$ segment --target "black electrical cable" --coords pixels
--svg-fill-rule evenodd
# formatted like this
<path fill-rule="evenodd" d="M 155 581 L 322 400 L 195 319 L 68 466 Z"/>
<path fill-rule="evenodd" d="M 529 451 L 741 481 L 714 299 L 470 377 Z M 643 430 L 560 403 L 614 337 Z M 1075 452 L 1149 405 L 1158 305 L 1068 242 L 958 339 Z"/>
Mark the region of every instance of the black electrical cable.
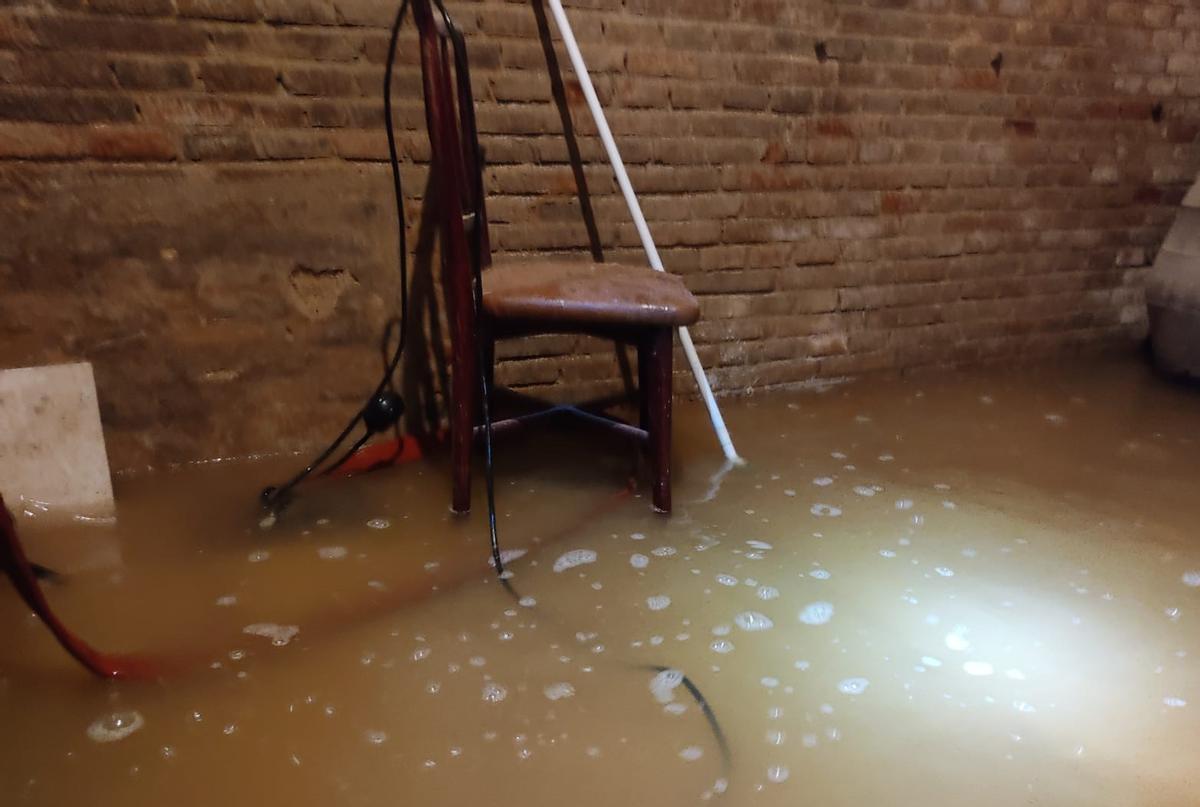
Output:
<path fill-rule="evenodd" d="M 360 422 L 365 423 L 366 433 L 322 473 L 327 475 L 340 467 L 373 435 L 393 426 L 403 414 L 403 401 L 393 388 L 393 380 L 406 346 L 408 326 L 408 252 L 403 188 L 395 137 L 392 106 L 392 85 L 398 38 L 410 0 L 402 0 L 391 27 L 383 86 L 383 105 L 397 220 L 400 286 L 399 336 L 397 345 L 379 381 L 367 401 L 328 446 L 302 470 L 282 485 L 269 487 L 263 490 L 260 497 L 264 508 L 276 515 L 289 505 L 292 490 L 311 475 L 333 455 Z"/>

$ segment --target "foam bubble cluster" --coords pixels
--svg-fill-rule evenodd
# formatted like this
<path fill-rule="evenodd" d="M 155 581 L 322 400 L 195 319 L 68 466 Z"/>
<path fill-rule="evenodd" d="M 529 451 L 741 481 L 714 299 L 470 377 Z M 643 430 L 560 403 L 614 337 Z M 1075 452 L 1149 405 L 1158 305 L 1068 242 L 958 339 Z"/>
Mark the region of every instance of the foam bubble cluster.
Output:
<path fill-rule="evenodd" d="M 270 639 L 275 646 L 286 646 L 299 632 L 299 627 L 294 625 L 283 625 L 272 623 L 255 623 L 244 627 L 242 632 L 246 634 Z"/>
<path fill-rule="evenodd" d="M 666 609 L 671 603 L 670 597 L 666 595 L 655 595 L 647 598 L 646 603 L 648 608 L 653 611 L 660 611 Z"/>
<path fill-rule="evenodd" d="M 800 612 L 798 617 L 801 622 L 808 625 L 822 625 L 828 623 L 834 614 L 834 605 L 825 601 L 816 601 L 805 606 Z"/>
<path fill-rule="evenodd" d="M 594 563 L 597 559 L 597 553 L 589 549 L 575 549 L 567 552 L 560 556 L 555 562 L 553 566 L 554 572 L 559 573 L 569 569 L 588 564 Z"/>
<path fill-rule="evenodd" d="M 734 620 L 738 627 L 747 632 L 755 632 L 767 630 L 774 626 L 773 621 L 767 616 L 761 613 L 753 611 L 746 611 L 735 615 Z"/>
<path fill-rule="evenodd" d="M 659 672 L 651 679 L 649 687 L 651 692 L 657 701 L 664 704 L 669 703 L 674 700 L 674 690 L 683 682 L 683 673 L 675 669 L 667 669 Z"/>
<path fill-rule="evenodd" d="M 869 685 L 868 679 L 861 677 L 854 677 L 841 680 L 836 687 L 841 693 L 849 695 L 858 695 L 863 693 Z"/>
<path fill-rule="evenodd" d="M 112 713 L 99 718 L 89 725 L 87 729 L 87 736 L 92 740 L 99 743 L 106 743 L 118 741 L 124 739 L 140 729 L 144 726 L 144 719 L 139 712 L 132 710 Z"/>
<path fill-rule="evenodd" d="M 557 701 L 566 698 L 572 697 L 575 693 L 574 687 L 569 682 L 557 682 L 544 687 L 544 693 L 545 697 L 552 701 Z"/>
<path fill-rule="evenodd" d="M 506 687 L 496 682 L 487 682 L 482 689 L 482 699 L 488 703 L 498 703 L 503 701 L 507 696 L 508 692 Z"/>

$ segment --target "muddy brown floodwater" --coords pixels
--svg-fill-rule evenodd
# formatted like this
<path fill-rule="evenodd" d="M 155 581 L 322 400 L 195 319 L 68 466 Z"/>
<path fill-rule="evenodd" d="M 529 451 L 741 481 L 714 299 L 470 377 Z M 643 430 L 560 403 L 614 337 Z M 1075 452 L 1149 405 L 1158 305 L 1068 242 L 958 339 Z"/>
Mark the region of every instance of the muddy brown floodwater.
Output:
<path fill-rule="evenodd" d="M 6 586 L 0 593 L 0 801 L 7 805 L 537 805 L 690 804 L 707 797 L 733 805 L 1196 805 L 1200 790 L 1200 393 L 1170 386 L 1131 361 L 1056 368 L 967 372 L 753 396 L 723 405 L 748 466 L 720 476 L 720 456 L 698 406 L 677 409 L 675 514 L 656 517 L 643 497 L 621 497 L 631 453 L 576 429 L 507 436 L 498 445 L 500 528 L 519 602 L 489 572 L 481 489 L 472 517 L 451 517 L 444 467 L 425 463 L 310 487 L 274 529 L 259 528 L 255 493 L 296 462 L 229 463 L 119 482 L 116 526 L 24 524 L 31 555 L 74 570 L 49 596 L 70 624 L 99 647 L 171 658 L 178 672 L 155 683 L 101 683 L 74 667 Z M 685 672 L 712 704 L 732 751 L 726 765 L 707 722 L 678 676 L 654 666 Z"/>

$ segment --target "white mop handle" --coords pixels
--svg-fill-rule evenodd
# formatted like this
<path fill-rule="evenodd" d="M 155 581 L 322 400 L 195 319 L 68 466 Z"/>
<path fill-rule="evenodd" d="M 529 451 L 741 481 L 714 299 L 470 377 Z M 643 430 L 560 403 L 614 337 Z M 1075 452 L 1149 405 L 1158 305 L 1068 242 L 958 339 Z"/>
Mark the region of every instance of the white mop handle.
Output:
<path fill-rule="evenodd" d="M 552 12 L 617 180 L 652 268 L 659 271 L 665 270 L 642 210 L 634 191 L 591 80 L 577 42 L 560 0 L 548 0 Z M 736 462 L 740 461 L 687 328 L 679 327 L 680 341 L 708 412 L 717 437 L 727 459 Z"/>

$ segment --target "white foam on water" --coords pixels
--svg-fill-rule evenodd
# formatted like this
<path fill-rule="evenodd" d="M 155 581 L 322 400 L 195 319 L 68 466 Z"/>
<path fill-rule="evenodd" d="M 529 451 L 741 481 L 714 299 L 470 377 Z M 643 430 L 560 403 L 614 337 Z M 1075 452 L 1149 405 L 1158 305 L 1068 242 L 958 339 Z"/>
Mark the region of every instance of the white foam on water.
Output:
<path fill-rule="evenodd" d="M 783 491 L 785 496 L 792 497 L 796 496 L 796 490 L 789 488 Z"/>
<path fill-rule="evenodd" d="M 927 667 L 934 668 L 941 667 L 943 663 L 940 659 L 930 656 L 924 656 L 920 659 L 922 664 Z"/>
<path fill-rule="evenodd" d="M 773 548 L 772 544 L 757 540 L 747 540 L 746 544 L 756 550 L 769 550 Z"/>
<path fill-rule="evenodd" d="M 234 595 L 226 595 L 216 598 L 215 605 L 223 607 L 230 607 L 236 605 L 238 601 L 237 597 Z"/>
<path fill-rule="evenodd" d="M 1013 668 L 1005 671 L 1005 674 L 1009 679 L 1023 681 L 1027 679 L 1026 673 L 1018 669 Z"/>
<path fill-rule="evenodd" d="M 327 547 L 322 547 L 317 550 L 318 556 L 324 560 L 337 560 L 344 559 L 348 554 L 347 548 L 343 546 L 331 546 Z"/>
<path fill-rule="evenodd" d="M 771 689 L 778 687 L 780 682 L 778 678 L 771 676 L 765 676 L 760 679 L 760 683 L 766 688 Z"/>
<path fill-rule="evenodd" d="M 889 462 L 894 461 L 895 457 L 889 453 L 885 453 L 878 456 L 878 460 L 882 462 Z"/>
<path fill-rule="evenodd" d="M 390 527 L 390 523 L 387 519 L 381 518 L 375 518 L 366 522 L 366 526 L 373 529 L 385 529 Z"/>
<path fill-rule="evenodd" d="M 790 774 L 787 767 L 776 765 L 768 768 L 767 773 L 767 779 L 772 783 L 781 783 L 787 780 Z"/>
<path fill-rule="evenodd" d="M 774 627 L 773 621 L 767 616 L 759 612 L 751 611 L 746 611 L 738 614 L 734 617 L 735 624 L 744 631 L 751 632 L 765 631 Z"/>
<path fill-rule="evenodd" d="M 1066 418 L 1062 415 L 1057 413 L 1048 413 L 1044 415 L 1045 420 L 1055 425 L 1060 425 L 1065 422 Z"/>
<path fill-rule="evenodd" d="M 101 717 L 92 722 L 87 728 L 86 732 L 88 737 L 95 742 L 102 743 L 115 742 L 124 739 L 142 728 L 145 723 L 143 716 L 135 710 L 130 710 L 111 713 Z"/>
<path fill-rule="evenodd" d="M 895 509 L 900 510 L 910 510 L 915 505 L 912 499 L 900 499 L 895 501 Z"/>
<path fill-rule="evenodd" d="M 500 550 L 500 556 L 502 564 L 506 565 L 512 561 L 516 560 L 525 555 L 529 551 L 525 548 L 509 548 Z M 488 562 L 491 567 L 495 568 L 495 563 L 494 558 L 489 557 Z"/>
<path fill-rule="evenodd" d="M 647 567 L 650 561 L 647 556 L 636 552 L 635 554 L 631 555 L 629 561 L 631 566 L 636 569 L 643 569 Z"/>
<path fill-rule="evenodd" d="M 798 616 L 800 622 L 809 625 L 822 625 L 828 623 L 834 614 L 834 608 L 833 604 L 825 601 L 817 601 L 808 604 L 800 612 Z"/>
<path fill-rule="evenodd" d="M 842 513 L 841 509 L 835 506 L 819 503 L 811 506 L 810 511 L 814 516 L 821 517 L 839 517 Z"/>
<path fill-rule="evenodd" d="M 966 626 L 958 625 L 949 633 L 944 637 L 944 642 L 947 648 L 961 652 L 968 650 L 971 646 L 965 635 L 968 632 Z"/>
<path fill-rule="evenodd" d="M 651 553 L 657 557 L 670 557 L 676 555 L 677 551 L 674 547 L 668 546 L 661 546 L 651 550 Z"/>
<path fill-rule="evenodd" d="M 523 607 L 530 608 L 536 606 L 537 602 L 536 598 L 527 595 L 521 597 L 517 603 Z"/>
<path fill-rule="evenodd" d="M 682 684 L 683 674 L 680 670 L 672 669 L 666 669 L 657 673 L 650 681 L 649 687 L 652 694 L 659 703 L 667 704 L 674 700 L 674 690 Z"/>
<path fill-rule="evenodd" d="M 482 688 L 481 696 L 483 701 L 489 703 L 500 703 L 507 697 L 508 691 L 506 687 L 496 682 L 486 682 Z"/>
<path fill-rule="evenodd" d="M 772 600 L 778 598 L 780 594 L 779 590 L 774 587 L 766 585 L 760 585 L 756 591 L 756 596 L 760 599 L 766 601 Z"/>
<path fill-rule="evenodd" d="M 568 682 L 556 682 L 545 687 L 543 691 L 546 698 L 552 701 L 556 701 L 574 696 L 575 692 L 574 687 Z"/>
<path fill-rule="evenodd" d="M 373 745 L 381 745 L 389 738 L 386 732 L 379 730 L 368 730 L 363 734 L 367 742 Z"/>
<path fill-rule="evenodd" d="M 941 504 L 944 509 L 951 510 L 957 510 L 957 504 L 950 500 L 943 500 Z"/>
<path fill-rule="evenodd" d="M 894 550 L 886 549 L 882 549 L 878 551 L 881 557 L 888 558 L 894 558 L 898 555 Z"/>
<path fill-rule="evenodd" d="M 726 639 L 716 639 L 710 644 L 710 648 L 715 652 L 719 654 L 726 654 L 734 650 L 734 646 L 732 642 Z"/>
<path fill-rule="evenodd" d="M 854 486 L 853 490 L 857 495 L 865 497 L 873 497 L 876 493 L 876 489 L 864 485 Z"/>
<path fill-rule="evenodd" d="M 630 533 L 630 539 L 637 541 L 645 540 L 646 536 L 642 533 L 638 532 Z"/>
<path fill-rule="evenodd" d="M 949 567 L 939 566 L 935 570 L 938 575 L 945 577 L 953 577 L 955 573 L 953 569 Z"/>
<path fill-rule="evenodd" d="M 803 671 L 810 669 L 811 665 L 810 661 L 804 660 L 798 660 L 794 662 L 793 667 L 798 670 Z"/>
<path fill-rule="evenodd" d="M 824 569 L 819 568 L 812 570 L 809 574 L 809 576 L 815 579 L 824 580 L 830 579 L 831 573 Z"/>
<path fill-rule="evenodd" d="M 555 562 L 553 566 L 553 571 L 559 573 L 583 565 L 594 563 L 597 559 L 597 553 L 589 549 L 575 549 L 567 552 L 560 556 Z"/>
<path fill-rule="evenodd" d="M 689 762 L 699 760 L 703 755 L 703 750 L 697 746 L 689 746 L 684 748 L 679 752 L 679 756 L 684 760 Z"/>
<path fill-rule="evenodd" d="M 668 714 L 677 716 L 687 712 L 687 708 L 686 704 L 679 702 L 674 702 L 664 705 L 663 710 Z"/>
<path fill-rule="evenodd" d="M 255 550 L 250 552 L 247 558 L 248 562 L 253 563 L 257 563 L 265 561 L 270 558 L 270 552 L 266 550 Z"/>
<path fill-rule="evenodd" d="M 849 695 L 858 695 L 863 693 L 869 687 L 869 680 L 862 677 L 853 677 L 841 680 L 837 686 L 839 692 Z"/>
<path fill-rule="evenodd" d="M 1031 704 L 1024 701 L 1013 701 L 1013 708 L 1017 711 L 1023 713 L 1034 713 L 1038 710 Z"/>
<path fill-rule="evenodd" d="M 992 676 L 994 672 L 994 668 L 991 663 L 980 661 L 968 661 L 963 664 L 963 669 L 968 675 L 980 677 Z"/>
<path fill-rule="evenodd" d="M 830 477 L 824 476 L 822 477 L 818 477 L 812 480 L 812 484 L 821 487 L 825 487 L 831 485 L 835 481 Z"/>
<path fill-rule="evenodd" d="M 1189 570 L 1182 575 L 1182 582 L 1186 585 L 1193 588 L 1200 587 L 1200 570 Z"/>
<path fill-rule="evenodd" d="M 243 627 L 242 633 L 271 639 L 273 646 L 286 646 L 299 632 L 300 628 L 295 625 L 283 625 L 272 623 L 256 623 Z"/>
<path fill-rule="evenodd" d="M 666 595 L 655 595 L 647 598 L 646 603 L 648 608 L 653 611 L 660 611 L 665 609 L 671 605 L 671 598 Z"/>
<path fill-rule="evenodd" d="M 1168 696 L 1163 699 L 1163 704 L 1170 708 L 1182 708 L 1187 705 L 1187 701 L 1181 697 L 1173 696 Z"/>
<path fill-rule="evenodd" d="M 726 574 L 718 574 L 715 579 L 720 584 L 724 586 L 730 586 L 730 587 L 738 585 L 739 581 L 736 577 Z"/>

